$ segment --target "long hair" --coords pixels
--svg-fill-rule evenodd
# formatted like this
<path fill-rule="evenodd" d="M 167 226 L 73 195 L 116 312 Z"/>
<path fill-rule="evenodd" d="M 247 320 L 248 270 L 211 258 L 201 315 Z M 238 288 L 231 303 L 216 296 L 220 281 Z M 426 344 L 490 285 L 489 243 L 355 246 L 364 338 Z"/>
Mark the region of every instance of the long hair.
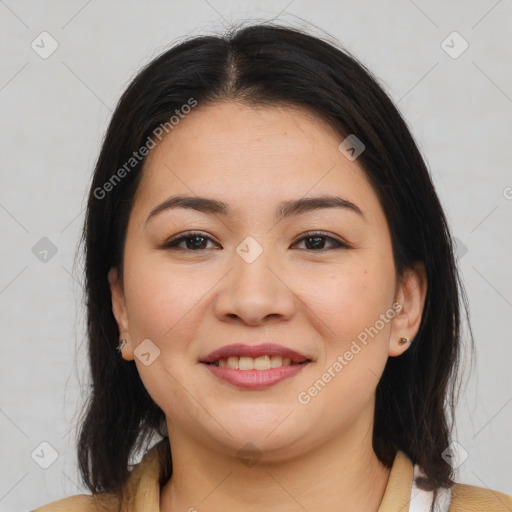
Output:
<path fill-rule="evenodd" d="M 461 336 L 460 311 L 468 303 L 456 268 L 453 239 L 426 165 L 402 116 L 371 73 L 346 51 L 303 31 L 269 24 L 257 24 L 230 30 L 225 36 L 199 36 L 182 41 L 146 65 L 132 81 L 118 102 L 105 136 L 94 171 L 82 239 L 85 255 L 85 291 L 87 311 L 88 349 L 92 386 L 78 436 L 78 461 L 83 480 L 92 493 L 120 492 L 129 475 L 129 458 L 157 433 L 166 437 L 165 416 L 143 386 L 134 361 L 124 361 L 115 350 L 120 335 L 112 311 L 107 274 L 111 267 L 118 267 L 122 278 L 124 240 L 134 195 L 140 180 L 145 158 L 132 159 L 163 124 L 169 127 L 169 119 L 192 100 L 201 106 L 227 100 L 239 100 L 251 105 L 290 105 L 305 108 L 331 125 L 343 138 L 354 133 L 366 146 L 358 159 L 383 207 L 390 229 L 395 268 L 399 275 L 418 261 L 425 265 L 428 285 L 420 328 L 409 349 L 399 357 L 389 357 L 376 391 L 373 449 L 381 462 L 389 467 L 399 449 L 426 472 L 424 487 L 435 490 L 453 485 L 452 469 L 442 456 L 450 441 Z M 165 479 L 172 474 L 172 455 L 167 452 Z"/>

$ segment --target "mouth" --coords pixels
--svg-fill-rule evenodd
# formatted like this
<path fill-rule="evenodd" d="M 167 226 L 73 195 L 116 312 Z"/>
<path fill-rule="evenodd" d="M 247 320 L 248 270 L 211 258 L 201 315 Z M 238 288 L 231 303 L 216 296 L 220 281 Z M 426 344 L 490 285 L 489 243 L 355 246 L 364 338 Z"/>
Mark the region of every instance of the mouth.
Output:
<path fill-rule="evenodd" d="M 212 362 L 208 362 L 204 364 L 213 365 L 219 367 L 227 367 L 232 369 L 236 369 L 244 371 L 251 370 L 256 370 L 261 371 L 278 368 L 285 366 L 299 365 L 308 361 L 306 360 L 299 362 L 292 361 L 290 357 L 284 357 L 277 355 L 264 355 L 255 358 L 246 356 L 232 356 Z"/>
<path fill-rule="evenodd" d="M 259 389 L 271 386 L 295 375 L 311 363 L 311 359 L 291 349 L 274 344 L 250 345 L 237 344 L 223 347 L 211 353 L 199 361 L 216 377 L 238 387 L 245 388 Z"/>

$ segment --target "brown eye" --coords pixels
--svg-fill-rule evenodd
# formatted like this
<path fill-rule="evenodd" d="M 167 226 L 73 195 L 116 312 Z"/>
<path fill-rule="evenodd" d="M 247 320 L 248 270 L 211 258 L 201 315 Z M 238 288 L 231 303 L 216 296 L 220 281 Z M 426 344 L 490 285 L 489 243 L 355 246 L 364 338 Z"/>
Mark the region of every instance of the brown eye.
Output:
<path fill-rule="evenodd" d="M 335 246 L 329 249 L 346 248 L 350 248 L 347 244 L 339 240 L 320 232 L 321 233 L 311 233 L 304 236 L 295 243 L 296 244 L 305 240 L 306 248 L 314 251 L 318 251 L 329 250 L 325 248 L 326 242 L 327 241 Z"/>
<path fill-rule="evenodd" d="M 205 236 L 201 233 L 189 233 L 189 234 L 176 237 L 163 244 L 162 248 L 168 249 L 175 248 L 193 251 L 197 251 L 206 250 L 208 241 L 213 241 L 210 237 Z"/>
<path fill-rule="evenodd" d="M 212 248 L 208 246 L 208 242 L 216 243 L 209 237 L 199 232 L 190 232 L 173 238 L 166 242 L 161 247 L 164 249 L 176 249 L 195 252 L 202 251 Z M 317 252 L 334 249 L 343 248 L 347 249 L 351 247 L 344 242 L 321 232 L 317 232 L 307 234 L 294 243 L 294 245 L 305 242 L 305 247 L 299 247 L 299 249 L 305 249 L 309 251 Z"/>

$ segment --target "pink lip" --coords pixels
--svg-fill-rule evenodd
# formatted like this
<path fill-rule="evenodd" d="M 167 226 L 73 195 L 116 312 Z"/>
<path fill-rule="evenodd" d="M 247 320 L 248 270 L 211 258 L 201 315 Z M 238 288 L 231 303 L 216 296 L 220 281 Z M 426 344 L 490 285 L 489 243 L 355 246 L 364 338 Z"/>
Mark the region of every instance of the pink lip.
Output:
<path fill-rule="evenodd" d="M 271 386 L 295 375 L 307 366 L 311 361 L 309 358 L 291 349 L 275 344 L 261 344 L 257 345 L 235 344 L 231 344 L 220 348 L 212 352 L 200 361 L 205 364 L 206 368 L 216 377 L 238 387 L 250 389 L 259 389 Z M 207 364 L 216 362 L 222 359 L 227 360 L 230 356 L 258 358 L 265 355 L 271 356 L 276 355 L 289 359 L 295 364 L 278 368 L 271 368 L 267 370 L 241 370 Z"/>
<path fill-rule="evenodd" d="M 305 363 L 288 366 L 283 366 L 279 368 L 273 368 L 266 370 L 241 370 L 224 367 L 219 367 L 209 364 L 205 364 L 206 368 L 216 377 L 226 381 L 231 384 L 242 388 L 255 389 L 267 388 L 295 375 L 307 366 L 310 362 L 303 362 Z"/>
<path fill-rule="evenodd" d="M 202 358 L 200 362 L 207 363 L 215 362 L 221 359 L 226 359 L 231 356 L 244 357 L 242 356 L 255 358 L 267 355 L 271 356 L 276 355 L 286 358 L 290 358 L 292 362 L 299 363 L 308 361 L 307 357 L 291 349 L 275 344 L 266 343 L 268 344 L 251 345 L 241 344 L 235 344 L 227 345 L 210 353 L 204 358 Z"/>

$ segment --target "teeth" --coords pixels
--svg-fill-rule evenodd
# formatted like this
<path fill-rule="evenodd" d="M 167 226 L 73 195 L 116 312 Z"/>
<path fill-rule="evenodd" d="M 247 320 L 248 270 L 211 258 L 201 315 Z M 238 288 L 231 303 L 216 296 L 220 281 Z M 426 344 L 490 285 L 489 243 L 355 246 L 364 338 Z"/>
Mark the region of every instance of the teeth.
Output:
<path fill-rule="evenodd" d="M 250 370 L 254 369 L 254 359 L 250 357 L 240 357 L 239 360 L 238 368 L 241 370 Z"/>
<path fill-rule="evenodd" d="M 265 355 L 265 356 L 255 358 L 254 361 L 254 369 L 259 370 L 267 370 L 271 368 L 271 360 L 269 356 Z"/>
<path fill-rule="evenodd" d="M 239 358 L 234 356 L 227 358 L 227 366 L 230 368 L 234 369 L 238 369 L 239 367 Z"/>
<path fill-rule="evenodd" d="M 255 358 L 245 356 L 239 357 L 235 356 L 231 356 L 226 359 L 222 359 L 212 364 L 221 367 L 227 367 L 232 369 L 247 370 L 267 370 L 273 368 L 279 368 L 282 366 L 289 366 L 296 363 L 292 363 L 290 358 L 284 358 L 278 355 L 266 355 Z"/>
<path fill-rule="evenodd" d="M 273 355 L 270 359 L 270 362 L 271 368 L 278 368 L 282 366 L 283 364 L 283 359 L 282 357 L 277 355 Z"/>

